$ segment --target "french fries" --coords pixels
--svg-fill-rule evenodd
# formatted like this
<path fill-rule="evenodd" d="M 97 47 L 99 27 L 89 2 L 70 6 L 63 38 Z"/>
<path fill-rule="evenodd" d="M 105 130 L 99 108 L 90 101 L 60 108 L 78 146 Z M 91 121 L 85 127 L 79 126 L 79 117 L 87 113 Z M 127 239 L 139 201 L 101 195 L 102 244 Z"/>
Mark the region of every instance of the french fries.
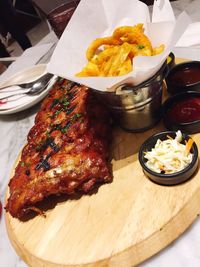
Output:
<path fill-rule="evenodd" d="M 100 38 L 95 39 L 89 46 L 86 52 L 86 57 L 88 61 L 87 65 L 82 69 L 83 70 L 75 75 L 78 77 L 104 76 L 108 77 L 125 75 L 133 70 L 132 59 L 136 56 L 153 56 L 159 54 L 163 52 L 166 47 L 162 44 L 158 47 L 153 48 L 151 43 L 148 37 L 144 34 L 143 29 L 143 24 L 138 24 L 134 26 L 125 26 L 119 27 L 113 31 L 112 36 Z"/>

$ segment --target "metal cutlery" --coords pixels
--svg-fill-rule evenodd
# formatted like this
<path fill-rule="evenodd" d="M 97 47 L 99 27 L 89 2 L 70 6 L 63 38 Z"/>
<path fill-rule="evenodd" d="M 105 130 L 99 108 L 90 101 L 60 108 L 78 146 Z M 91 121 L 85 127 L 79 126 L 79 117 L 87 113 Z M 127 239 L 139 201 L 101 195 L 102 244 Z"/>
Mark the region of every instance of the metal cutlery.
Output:
<path fill-rule="evenodd" d="M 20 95 L 25 95 L 23 94 L 30 95 L 34 95 L 38 94 L 47 88 L 51 80 L 54 75 L 49 73 L 47 73 L 33 82 L 28 83 L 24 83 L 19 85 L 16 85 L 20 87 L 20 89 L 18 90 L 5 90 L 5 88 L 0 90 L 0 100 L 7 99 L 13 96 Z M 1 94 L 3 94 L 2 98 L 1 95 Z M 5 95 L 6 94 L 8 95 Z"/>
<path fill-rule="evenodd" d="M 13 84 L 9 86 L 1 87 L 0 89 L 0 93 L 2 89 L 8 88 L 14 86 L 18 86 L 22 89 L 25 89 L 33 87 L 33 85 L 37 83 L 42 81 L 43 82 L 47 81 L 53 77 L 53 74 L 47 73 L 41 76 L 37 79 L 31 82 L 18 84 Z M 11 89 L 10 91 L 12 91 Z"/>

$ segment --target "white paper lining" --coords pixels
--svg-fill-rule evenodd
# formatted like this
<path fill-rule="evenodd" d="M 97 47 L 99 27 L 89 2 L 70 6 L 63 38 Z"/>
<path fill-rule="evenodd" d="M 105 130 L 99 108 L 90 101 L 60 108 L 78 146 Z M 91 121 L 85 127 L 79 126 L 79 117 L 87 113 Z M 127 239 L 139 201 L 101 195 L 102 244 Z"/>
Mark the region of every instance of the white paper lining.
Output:
<path fill-rule="evenodd" d="M 126 83 L 128 81 L 136 85 L 144 81 L 153 75 L 158 70 L 165 60 L 167 56 L 171 51 L 189 24 L 190 20 L 186 13 L 180 15 L 176 22 L 174 22 L 174 15 L 172 16 L 171 21 L 166 21 L 155 23 L 149 23 L 149 19 L 150 17 L 148 7 L 142 2 L 135 0 L 100 0 L 96 1 L 90 0 L 82 0 L 79 5 L 60 39 L 49 64 L 48 65 L 47 70 L 52 73 L 57 75 L 101 91 L 106 91 L 111 88 L 114 89 L 120 84 Z M 151 57 L 136 57 L 133 61 L 134 70 L 126 75 L 117 77 L 94 77 L 78 78 L 74 75 L 82 70 L 81 69 L 87 64 L 85 53 L 88 46 L 95 38 L 102 37 L 111 34 L 116 27 L 127 25 L 134 25 L 138 23 L 144 23 L 145 27 L 145 31 L 152 42 L 153 45 L 165 44 L 166 48 L 162 54 Z M 162 11 L 158 7 L 157 12 L 157 21 L 160 13 L 160 17 L 162 18 Z M 168 0 L 164 2 L 169 2 Z"/>

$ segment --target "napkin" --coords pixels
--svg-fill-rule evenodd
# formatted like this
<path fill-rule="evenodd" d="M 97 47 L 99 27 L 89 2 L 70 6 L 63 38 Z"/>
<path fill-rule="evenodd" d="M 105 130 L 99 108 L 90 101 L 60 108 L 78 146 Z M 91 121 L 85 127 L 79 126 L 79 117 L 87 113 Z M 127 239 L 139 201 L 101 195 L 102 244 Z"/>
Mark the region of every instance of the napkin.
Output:
<path fill-rule="evenodd" d="M 21 82 L 27 82 L 37 78 L 46 71 L 46 65 L 40 65 L 34 66 L 42 59 L 43 59 L 55 44 L 56 43 L 47 43 L 49 44 L 44 44 L 29 48 L 29 49 L 25 50 L 23 54 L 14 62 L 10 65 L 8 69 L 0 76 L 0 84 L 12 84 L 12 78 L 15 84 L 17 73 L 28 73 L 26 71 L 32 68 L 39 67 L 33 74 L 33 76 L 29 75 L 28 77 L 21 78 Z M 17 107 L 27 105 L 30 103 L 36 102 L 36 100 L 40 98 L 40 95 L 36 95 L 32 96 L 28 95 L 18 95 L 4 100 L 0 100 L 0 111 L 3 110 L 13 109 Z M 18 86 L 10 86 L 2 90 L 0 87 L 0 96 L 1 98 L 11 94 L 10 91 L 21 93 L 27 91 L 24 89 L 22 89 Z M 38 72 L 39 76 L 36 76 Z M 45 66 L 45 71 L 44 69 Z"/>
<path fill-rule="evenodd" d="M 189 25 L 182 36 L 178 41 L 176 44 L 176 47 L 200 47 L 200 22 L 194 22 Z"/>
<path fill-rule="evenodd" d="M 51 88 L 55 82 L 57 78 L 55 75 L 50 81 L 48 85 L 40 94 L 34 95 L 29 95 L 23 94 L 15 95 L 6 99 L 0 100 L 0 111 L 9 110 L 7 109 L 12 109 L 25 106 L 29 107 L 31 103 L 36 103 L 40 100 L 45 96 L 46 96 L 48 92 Z M 12 94 L 12 92 L 23 93 L 28 91 L 28 89 L 20 89 L 19 86 L 13 86 L 6 89 L 1 89 L 0 92 L 0 98 L 7 97 L 7 96 Z"/>
<path fill-rule="evenodd" d="M 174 46 L 185 30 L 185 28 L 189 25 L 190 21 L 186 13 L 181 14 L 175 22 L 173 12 L 169 12 L 168 16 L 161 22 L 163 15 L 163 8 L 158 8 L 154 10 L 154 18 L 160 22 L 150 23 L 150 16 L 148 7 L 142 2 L 135 0 L 100 0 L 96 1 L 90 0 L 82 0 L 78 6 L 64 32 L 60 39 L 51 59 L 47 67 L 47 71 L 57 75 L 88 86 L 101 91 L 105 91 L 109 89 L 114 89 L 122 83 L 129 83 L 138 84 L 155 74 L 159 69 Z M 165 51 L 159 55 L 151 57 L 136 57 L 133 61 L 134 70 L 127 75 L 116 77 L 93 77 L 79 78 L 75 76 L 87 63 L 85 53 L 89 44 L 96 38 L 110 35 L 116 27 L 126 25 L 133 25 L 139 23 L 144 23 L 145 27 L 145 32 L 149 37 L 154 47 L 163 43 L 166 47 Z M 168 0 L 164 0 L 164 4 L 169 4 L 165 6 L 171 7 Z M 155 16 L 155 12 L 159 13 Z"/>
<path fill-rule="evenodd" d="M 32 47 L 24 51 L 22 55 L 14 62 L 12 63 L 4 73 L 0 75 L 0 83 L 6 81 L 11 77 L 18 72 L 22 71 L 38 63 L 43 56 L 49 51 L 54 44 L 55 43 L 47 43 L 49 44 L 44 44 Z"/>
<path fill-rule="evenodd" d="M 173 10 L 171 5 L 169 1 L 167 0 L 154 0 L 153 10 L 152 17 L 152 22 L 156 22 L 171 21 L 175 21 L 175 18 Z"/>
<path fill-rule="evenodd" d="M 36 97 L 36 96 L 19 95 L 18 96 L 14 96 L 8 99 L 10 100 L 8 102 L 5 98 L 5 100 L 0 100 L 0 111 L 5 110 L 16 108 L 16 107 L 21 106 L 33 101 Z M 18 88 L 14 88 L 17 90 L 18 90 Z"/>

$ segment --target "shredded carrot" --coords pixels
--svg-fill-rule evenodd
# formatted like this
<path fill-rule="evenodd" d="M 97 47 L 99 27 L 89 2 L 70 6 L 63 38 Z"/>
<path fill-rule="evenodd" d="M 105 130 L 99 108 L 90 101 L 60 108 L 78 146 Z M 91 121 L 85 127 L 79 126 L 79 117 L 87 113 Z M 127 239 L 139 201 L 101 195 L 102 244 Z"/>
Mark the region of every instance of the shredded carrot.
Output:
<path fill-rule="evenodd" d="M 161 171 L 165 171 L 165 166 L 163 165 L 159 165 L 159 167 Z"/>
<path fill-rule="evenodd" d="M 186 144 L 185 153 L 186 156 L 189 154 L 191 149 L 194 142 L 191 138 L 190 138 Z"/>

